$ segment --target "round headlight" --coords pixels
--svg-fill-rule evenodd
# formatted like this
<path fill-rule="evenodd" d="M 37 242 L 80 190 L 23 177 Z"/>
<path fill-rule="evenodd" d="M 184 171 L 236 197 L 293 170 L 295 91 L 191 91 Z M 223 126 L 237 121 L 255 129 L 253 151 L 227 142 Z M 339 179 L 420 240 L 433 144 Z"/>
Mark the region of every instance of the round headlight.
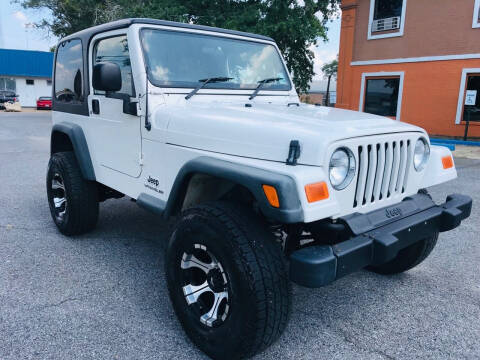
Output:
<path fill-rule="evenodd" d="M 336 150 L 332 155 L 330 159 L 329 168 L 329 176 L 331 185 L 337 190 L 341 190 L 345 188 L 349 185 L 353 178 L 355 174 L 356 165 L 355 162 L 355 158 L 351 150 L 342 147 Z"/>
<path fill-rule="evenodd" d="M 428 143 L 424 138 L 419 138 L 421 139 L 418 139 L 415 145 L 414 153 L 414 157 L 413 161 L 415 170 L 419 171 L 423 170 L 425 166 L 428 161 L 430 154 L 430 149 Z"/>

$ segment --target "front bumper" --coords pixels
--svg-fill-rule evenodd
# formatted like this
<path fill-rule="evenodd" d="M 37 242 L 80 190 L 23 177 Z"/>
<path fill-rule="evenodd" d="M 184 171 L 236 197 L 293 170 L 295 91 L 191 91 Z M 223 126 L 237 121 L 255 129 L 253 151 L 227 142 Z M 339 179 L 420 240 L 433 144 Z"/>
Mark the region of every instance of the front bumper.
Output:
<path fill-rule="evenodd" d="M 470 216 L 472 204 L 472 200 L 469 196 L 454 194 L 447 197 L 446 202 L 437 206 L 428 195 L 418 194 L 405 199 L 400 203 L 365 214 L 354 214 L 338 219 L 351 233 L 350 239 L 334 245 L 319 245 L 303 248 L 292 253 L 290 257 L 290 277 L 293 282 L 308 287 L 318 287 L 326 285 L 339 278 L 369 265 L 380 265 L 393 259 L 401 249 L 405 248 L 437 232 L 444 232 L 458 227 L 462 221 Z"/>

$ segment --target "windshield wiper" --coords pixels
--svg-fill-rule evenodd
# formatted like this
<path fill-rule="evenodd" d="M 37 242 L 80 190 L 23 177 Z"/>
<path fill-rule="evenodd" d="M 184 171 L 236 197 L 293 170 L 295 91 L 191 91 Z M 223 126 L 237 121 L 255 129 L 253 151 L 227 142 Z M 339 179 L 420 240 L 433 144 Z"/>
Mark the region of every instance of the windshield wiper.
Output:
<path fill-rule="evenodd" d="M 275 78 L 267 78 L 262 80 L 258 82 L 258 85 L 255 90 L 251 95 L 249 98 L 249 100 L 251 100 L 256 97 L 265 84 L 279 81 L 284 79 L 281 77 L 277 77 Z"/>
<path fill-rule="evenodd" d="M 234 78 L 226 77 L 214 77 L 210 78 L 197 80 L 201 83 L 185 97 L 186 100 L 190 99 L 193 96 L 206 85 L 209 83 L 225 82 L 233 79 Z"/>

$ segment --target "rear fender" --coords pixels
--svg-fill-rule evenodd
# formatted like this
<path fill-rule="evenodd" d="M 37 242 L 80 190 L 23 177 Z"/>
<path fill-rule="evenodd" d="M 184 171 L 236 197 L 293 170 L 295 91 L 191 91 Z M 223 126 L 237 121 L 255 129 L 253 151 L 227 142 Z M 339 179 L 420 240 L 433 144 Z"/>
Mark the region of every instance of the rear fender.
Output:
<path fill-rule="evenodd" d="M 51 155 L 57 152 L 64 151 L 73 151 L 81 170 L 83 177 L 88 180 L 95 181 L 96 179 L 94 170 L 86 140 L 83 130 L 79 125 L 67 122 L 62 122 L 54 125 L 51 134 Z M 69 139 L 71 146 L 71 149 L 68 148 L 70 145 L 65 143 L 65 135 Z"/>

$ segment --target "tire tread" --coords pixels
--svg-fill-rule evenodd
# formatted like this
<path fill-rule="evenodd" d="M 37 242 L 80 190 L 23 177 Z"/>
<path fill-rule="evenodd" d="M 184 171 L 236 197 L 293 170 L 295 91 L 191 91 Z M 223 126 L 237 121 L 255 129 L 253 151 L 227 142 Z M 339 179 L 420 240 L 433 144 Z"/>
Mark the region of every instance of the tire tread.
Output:
<path fill-rule="evenodd" d="M 68 193 L 67 203 L 68 209 L 68 223 L 58 224 L 53 213 L 52 216 L 57 226 L 62 233 L 66 235 L 77 235 L 85 233 L 94 229 L 97 223 L 99 213 L 98 190 L 95 182 L 89 181 L 84 179 L 79 167 L 75 156 L 73 152 L 59 152 L 52 155 L 49 164 L 49 173 L 53 166 L 58 167 L 62 174 L 66 189 Z M 47 188 L 50 186 L 47 179 Z"/>
<path fill-rule="evenodd" d="M 238 205 L 224 202 L 214 202 L 187 209 L 183 216 L 188 216 L 195 213 L 200 213 L 205 217 L 217 219 L 233 236 L 229 239 L 231 246 L 239 257 L 243 274 L 250 279 L 250 295 L 255 297 L 257 303 L 255 321 L 250 321 L 239 346 L 236 354 L 239 358 L 248 357 L 260 352 L 277 340 L 284 330 L 288 322 L 291 303 L 290 286 L 285 258 L 281 249 L 263 223 L 252 212 Z"/>

